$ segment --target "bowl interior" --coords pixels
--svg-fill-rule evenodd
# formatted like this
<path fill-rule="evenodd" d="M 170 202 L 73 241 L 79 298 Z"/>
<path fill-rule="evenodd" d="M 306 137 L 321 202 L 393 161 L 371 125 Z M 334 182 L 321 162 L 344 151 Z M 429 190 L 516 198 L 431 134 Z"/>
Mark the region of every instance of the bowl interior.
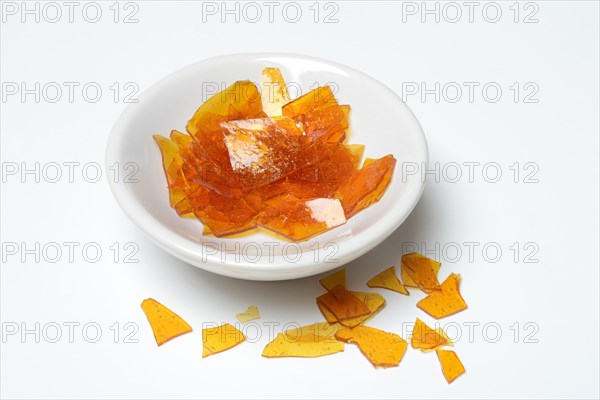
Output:
<path fill-rule="evenodd" d="M 427 160 L 427 145 L 419 124 L 407 106 L 388 88 L 361 72 L 328 61 L 295 55 L 269 54 L 243 54 L 205 60 L 171 74 L 142 94 L 138 103 L 128 105 L 113 129 L 107 149 L 107 166 L 117 162 L 123 174 L 118 182 L 111 182 L 112 189 L 119 203 L 129 217 L 161 247 L 187 262 L 221 274 L 252 279 L 284 279 L 309 275 L 327 270 L 358 257 L 383 240 L 404 221 L 420 197 L 424 186 L 419 174 L 406 174 L 406 165 L 420 168 Z M 292 243 L 261 231 L 230 238 L 202 236 L 202 224 L 194 219 L 182 219 L 170 208 L 160 153 L 151 134 L 168 135 L 173 128 L 185 132 L 186 123 L 196 110 L 208 97 L 237 80 L 248 79 L 258 83 L 262 67 L 273 66 L 281 69 L 292 98 L 306 93 L 319 85 L 331 85 L 340 104 L 351 104 L 351 131 L 347 142 L 366 144 L 364 157 L 377 158 L 392 153 L 398 161 L 392 182 L 381 201 L 351 218 L 346 224 L 301 243 Z M 126 174 L 134 171 L 133 182 Z"/>

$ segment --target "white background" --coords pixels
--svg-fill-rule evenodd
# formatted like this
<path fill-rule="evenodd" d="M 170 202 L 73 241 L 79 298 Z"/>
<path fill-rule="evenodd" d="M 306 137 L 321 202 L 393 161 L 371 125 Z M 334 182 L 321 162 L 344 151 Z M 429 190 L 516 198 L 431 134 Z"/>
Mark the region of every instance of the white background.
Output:
<path fill-rule="evenodd" d="M 310 3 L 298 3 L 303 15 L 296 24 L 285 20 L 279 5 L 270 24 L 264 3 L 260 22 L 250 24 L 251 9 L 236 22 L 235 15 L 204 15 L 201 2 L 137 1 L 137 23 L 115 23 L 111 2 L 100 3 L 103 15 L 97 24 L 84 21 L 81 2 L 69 23 L 68 8 L 59 2 L 63 15 L 56 24 L 27 15 L 4 13 L 1 29 L 1 81 L 18 83 L 79 82 L 71 104 L 66 89 L 58 103 L 47 102 L 52 93 L 36 102 L 33 95 L 3 97 L 1 105 L 1 155 L 3 172 L 14 167 L 81 162 L 71 184 L 65 166 L 59 183 L 20 174 L 3 176 L 1 203 L 2 264 L 1 271 L 1 397 L 233 397 L 388 398 L 559 397 L 598 398 L 598 132 L 598 2 L 522 2 L 517 23 L 512 2 L 498 2 L 502 14 L 498 23 L 487 22 L 482 13 L 485 3 L 478 3 L 470 23 L 467 6 L 458 2 L 463 18 L 451 24 L 456 12 L 440 3 L 440 18 L 402 13 L 422 3 L 380 2 L 336 2 L 334 6 L 319 5 L 318 23 Z M 439 179 L 430 173 L 425 194 L 411 216 L 389 239 L 368 254 L 347 265 L 350 289 L 364 290 L 366 280 L 385 267 L 398 264 L 402 249 L 416 243 L 443 262 L 440 277 L 460 272 L 468 310 L 442 321 L 451 335 L 462 334 L 455 347 L 468 372 L 449 386 L 443 378 L 436 357 L 409 349 L 399 367 L 375 371 L 352 344 L 342 353 L 318 359 L 266 359 L 259 356 L 268 339 L 267 323 L 307 324 L 322 319 L 313 301 L 322 291 L 315 277 L 285 282 L 249 282 L 216 276 L 180 262 L 153 245 L 121 212 L 109 191 L 104 170 L 101 181 L 89 184 L 81 175 L 81 164 L 103 163 L 105 143 L 112 125 L 127 103 L 114 100 L 111 84 L 133 82 L 142 90 L 181 67 L 215 55 L 262 51 L 293 52 L 331 59 L 366 72 L 402 95 L 413 85 L 456 82 L 464 88 L 461 99 L 453 103 L 454 93 L 406 96 L 428 137 L 431 163 L 440 163 Z M 202 360 L 201 329 L 205 322 L 235 322 L 234 315 L 254 303 L 262 312 L 260 340 Z M 139 305 L 146 296 L 158 299 L 187 319 L 195 331 L 158 348 Z M 435 323 L 413 305 L 423 295 L 413 291 L 409 298 L 383 291 L 389 305 L 369 323 L 406 336 L 416 316 Z M 5 248 L 13 242 L 31 248 L 51 242 L 78 242 L 72 263 L 66 253 L 54 264 L 45 257 L 11 255 Z M 130 241 L 139 246 L 138 263 L 125 263 L 122 249 L 116 263 L 110 247 L 116 241 L 121 248 Z M 96 104 L 82 98 L 81 86 L 96 81 L 104 91 Z M 103 250 L 101 260 L 93 264 L 81 256 L 82 245 L 94 242 Z M 480 88 L 490 81 L 500 86 L 503 94 L 495 104 L 483 96 Z M 496 183 L 488 182 L 495 174 L 482 175 L 482 164 L 499 164 L 503 177 Z M 95 323 L 103 329 L 99 341 L 93 344 L 94 328 L 82 335 L 85 323 Z M 138 343 L 125 343 L 127 321 L 140 328 L 132 336 Z M 463 165 L 460 182 L 453 183 L 449 163 Z M 481 162 L 470 183 L 463 162 Z M 503 250 L 499 260 L 481 250 L 488 243 Z M 471 102 L 464 82 L 478 82 Z M 323 23 L 323 17 L 334 9 L 337 23 Z M 510 88 L 516 81 L 521 91 L 517 102 Z M 537 167 L 533 182 L 525 183 L 525 174 Z M 471 258 L 465 242 L 479 242 Z M 523 18 L 534 11 L 538 22 L 524 23 Z M 77 323 L 71 343 L 66 323 Z M 56 324 L 62 327 L 62 336 L 53 344 Z M 23 327 L 34 331 L 39 322 L 38 334 L 21 335 Z M 120 6 L 119 20 L 134 9 Z M 517 161 L 521 172 L 516 182 L 512 165 Z M 522 97 L 537 87 L 537 92 L 526 103 Z M 47 19 L 53 19 L 55 10 L 47 9 Z M 488 5 L 488 21 L 496 15 Z M 115 343 L 115 321 L 120 334 Z M 16 326 L 18 334 L 6 333 Z"/>

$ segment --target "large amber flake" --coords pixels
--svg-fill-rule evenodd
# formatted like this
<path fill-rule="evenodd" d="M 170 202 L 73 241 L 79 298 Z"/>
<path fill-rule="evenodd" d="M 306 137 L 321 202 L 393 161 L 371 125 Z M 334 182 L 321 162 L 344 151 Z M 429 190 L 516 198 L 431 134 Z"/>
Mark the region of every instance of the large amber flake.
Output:
<path fill-rule="evenodd" d="M 347 343 L 356 344 L 360 350 L 375 368 L 386 368 L 398 366 L 405 353 L 407 347 L 407 343 L 403 338 L 396 334 L 365 326 L 358 326 L 353 328 L 340 327 L 335 335 L 337 339 Z"/>
<path fill-rule="evenodd" d="M 256 84 L 250 81 L 237 81 L 222 91 L 215 94 L 200 106 L 188 123 L 186 128 L 189 134 L 200 144 L 200 148 L 206 158 L 222 165 L 228 161 L 227 152 L 223 139 L 220 123 L 233 120 L 255 118 L 259 118 L 263 116 L 261 96 Z"/>
<path fill-rule="evenodd" d="M 436 290 L 440 290 L 440 285 L 437 276 L 441 263 L 431 259 L 419 253 L 409 253 L 402 256 L 401 263 L 402 270 L 405 274 L 403 278 L 407 286 L 412 286 L 417 287 L 426 293 Z M 404 278 L 405 275 L 410 279 Z"/>
<path fill-rule="evenodd" d="M 341 285 L 337 285 L 330 290 L 329 292 L 317 297 L 317 304 L 320 304 L 326 308 L 335 316 L 338 321 L 354 318 L 367 315 L 371 312 L 365 304 L 351 292 Z"/>
<path fill-rule="evenodd" d="M 338 328 L 337 325 L 333 325 L 323 322 L 289 330 L 279 334 L 274 340 L 267 344 L 263 351 L 262 356 L 267 358 L 290 357 L 304 357 L 308 358 L 328 355 L 344 351 L 344 344 L 335 339 L 335 334 Z"/>
<path fill-rule="evenodd" d="M 369 309 L 369 313 L 358 317 L 343 319 L 338 319 L 322 302 L 317 302 L 319 309 L 328 323 L 338 323 L 344 326 L 351 328 L 355 327 L 364 323 L 371 319 L 375 315 L 385 306 L 386 302 L 384 297 L 377 293 L 373 292 L 350 292 Z"/>
<path fill-rule="evenodd" d="M 347 219 L 380 200 L 388 187 L 391 181 L 396 162 L 395 158 L 390 154 L 367 165 L 363 165 L 361 169 L 355 172 L 338 190 L 336 195 L 342 202 L 346 215 Z"/>
<path fill-rule="evenodd" d="M 405 295 L 409 295 L 408 291 L 400 281 L 396 274 L 393 266 L 389 268 L 376 275 L 367 282 L 367 286 L 373 288 L 382 288 L 397 292 Z"/>
<path fill-rule="evenodd" d="M 282 116 L 282 106 L 290 102 L 290 99 L 285 81 L 279 68 L 267 67 L 262 70 L 261 79 L 261 94 L 263 109 L 268 116 Z"/>
<path fill-rule="evenodd" d="M 419 349 L 423 351 L 430 351 L 443 346 L 454 346 L 451 341 L 441 328 L 435 330 L 431 328 L 418 318 L 417 317 L 411 337 L 411 346 L 416 349 Z"/>
<path fill-rule="evenodd" d="M 288 195 L 285 201 L 280 201 L 278 205 L 273 206 L 262 211 L 258 218 L 259 225 L 278 234 L 295 241 L 301 241 L 340 225 L 346 222 L 346 221 L 341 203 L 336 199 L 320 198 L 309 200 L 300 200 Z"/>
<path fill-rule="evenodd" d="M 153 135 L 154 139 L 158 145 L 161 151 L 164 170 L 167 180 L 171 208 L 186 196 L 185 185 L 185 179 L 182 170 L 183 161 L 179 151 L 178 145 L 168 138 L 158 135 Z"/>
<path fill-rule="evenodd" d="M 433 291 L 426 297 L 419 301 L 416 306 L 434 318 L 438 319 L 446 317 L 467 309 L 467 305 L 461 295 L 459 290 L 460 280 L 460 275 L 452 273 L 440 286 L 440 290 Z"/>
<path fill-rule="evenodd" d="M 465 372 L 465 369 L 462 363 L 454 351 L 448 350 L 436 349 L 436 353 L 442 369 L 443 374 L 448 383 L 452 383 L 454 380 Z"/>
<path fill-rule="evenodd" d="M 202 333 L 203 341 L 203 358 L 232 348 L 245 341 L 245 337 L 242 332 L 230 324 L 226 323 L 217 327 L 211 327 L 203 329 Z"/>
<path fill-rule="evenodd" d="M 191 332 L 192 330 L 191 326 L 178 315 L 154 299 L 150 298 L 145 300 L 140 304 L 151 326 L 156 341 L 159 346 L 181 335 Z"/>
<path fill-rule="evenodd" d="M 323 137 L 325 141 L 339 141 L 343 140 L 343 133 L 348 127 L 348 121 L 349 107 L 345 109 L 340 106 L 335 98 L 334 94 L 329 86 L 323 86 L 315 89 L 287 104 L 282 109 L 282 114 L 293 119 L 297 123 L 301 126 L 303 131 L 309 136 L 314 139 Z"/>
<path fill-rule="evenodd" d="M 297 127 L 294 121 L 286 117 L 267 118 L 243 120 L 226 122 L 221 124 L 231 166 L 242 186 L 249 188 L 268 184 L 290 174 L 295 171 L 312 164 L 318 161 L 318 155 L 310 141 Z"/>

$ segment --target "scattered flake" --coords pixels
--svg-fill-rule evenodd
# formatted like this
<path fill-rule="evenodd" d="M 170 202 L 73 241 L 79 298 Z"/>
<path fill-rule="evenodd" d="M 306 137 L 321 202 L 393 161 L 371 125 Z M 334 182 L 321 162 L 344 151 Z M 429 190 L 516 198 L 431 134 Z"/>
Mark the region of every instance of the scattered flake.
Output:
<path fill-rule="evenodd" d="M 440 286 L 441 290 L 436 291 L 432 291 L 429 295 L 418 302 L 417 307 L 436 319 L 440 319 L 467 309 L 467 305 L 461 295 L 459 290 L 460 280 L 460 275 L 452 273 Z"/>
<path fill-rule="evenodd" d="M 383 309 L 386 303 L 385 298 L 379 294 L 374 292 L 350 292 L 357 298 L 369 309 L 369 313 L 362 316 L 351 318 L 338 320 L 336 316 L 326 307 L 321 303 L 317 303 L 319 309 L 328 323 L 339 323 L 344 326 L 351 328 L 355 327 L 368 321 L 382 309 Z"/>
<path fill-rule="evenodd" d="M 436 353 L 440 362 L 444 376 L 448 383 L 452 383 L 456 378 L 464 373 L 465 369 L 463 365 L 458 357 L 454 351 L 448 350 L 436 349 Z"/>
<path fill-rule="evenodd" d="M 146 315 L 148 321 L 151 326 L 156 341 L 159 346 L 181 335 L 191 332 L 192 330 L 191 326 L 175 313 L 157 301 L 151 298 L 149 298 L 144 300 L 141 304 L 142 309 Z"/>
<path fill-rule="evenodd" d="M 441 263 L 438 262 L 418 253 L 409 253 L 402 256 L 401 263 L 401 267 L 403 272 L 402 276 L 406 286 L 412 286 L 414 285 L 426 293 L 429 293 L 434 290 L 440 290 L 440 285 L 437 276 Z M 407 282 L 405 275 L 411 279 Z"/>
<path fill-rule="evenodd" d="M 367 286 L 373 288 L 382 288 L 397 292 L 405 295 L 409 295 L 408 291 L 400 281 L 396 275 L 394 267 L 392 266 L 372 278 L 367 282 Z"/>
<path fill-rule="evenodd" d="M 243 333 L 232 325 L 228 323 L 216 327 L 204 328 L 202 332 L 203 340 L 203 358 L 218 353 L 222 352 L 236 346 L 244 341 L 245 337 Z"/>
<path fill-rule="evenodd" d="M 443 346 L 453 346 L 453 344 L 441 328 L 435 330 L 431 328 L 418 318 L 417 317 L 413 330 L 411 340 L 411 346 L 416 349 L 419 349 L 423 351 L 430 351 Z"/>
<path fill-rule="evenodd" d="M 322 322 L 286 331 L 277 335 L 277 337 L 264 348 L 262 355 L 267 358 L 288 357 L 316 357 L 323 356 L 344 351 L 344 344 L 336 340 L 334 335 L 338 328 L 337 325 L 331 325 L 325 322 Z"/>
<path fill-rule="evenodd" d="M 341 285 L 337 285 L 331 289 L 328 293 L 322 295 L 317 298 L 317 303 L 321 304 L 325 307 L 335 316 L 337 320 L 345 320 L 370 314 L 370 311 L 364 303 L 351 292 L 347 290 Z"/>
<path fill-rule="evenodd" d="M 344 268 L 328 276 L 319 280 L 320 284 L 327 290 L 330 291 L 334 286 L 340 285 L 346 288 L 346 269 Z"/>
<path fill-rule="evenodd" d="M 236 317 L 240 322 L 245 323 L 250 321 L 255 320 L 260 318 L 260 314 L 258 309 L 255 305 L 250 305 L 245 312 L 236 314 Z"/>
<path fill-rule="evenodd" d="M 395 367 L 398 366 L 407 348 L 407 342 L 401 337 L 393 333 L 386 332 L 375 328 L 364 326 L 358 326 L 353 328 L 340 327 L 335 336 L 339 340 L 349 343 L 356 344 L 368 360 L 372 363 L 374 367 L 383 368 Z"/>

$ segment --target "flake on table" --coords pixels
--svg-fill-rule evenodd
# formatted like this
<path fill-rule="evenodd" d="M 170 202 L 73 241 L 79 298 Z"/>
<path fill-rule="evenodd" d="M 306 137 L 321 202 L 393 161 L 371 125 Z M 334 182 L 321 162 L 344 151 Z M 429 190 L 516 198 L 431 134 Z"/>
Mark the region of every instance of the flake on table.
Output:
<path fill-rule="evenodd" d="M 337 353 L 344 351 L 344 344 L 335 339 L 335 333 L 338 329 L 337 325 L 332 325 L 325 322 L 322 322 L 289 330 L 279 334 L 274 340 L 267 344 L 263 351 L 262 356 L 268 358 L 291 357 L 303 357 L 307 358 L 318 357 Z"/>
<path fill-rule="evenodd" d="M 436 353 L 442 369 L 443 374 L 448 383 L 452 383 L 454 380 L 465 372 L 465 369 L 462 363 L 454 351 L 448 350 L 436 349 Z"/>
<path fill-rule="evenodd" d="M 159 346 L 181 335 L 191 332 L 192 330 L 191 326 L 178 315 L 162 304 L 152 298 L 148 298 L 141 303 L 141 307 L 145 314 L 152 329 L 156 341 Z"/>
<path fill-rule="evenodd" d="M 441 328 L 435 330 L 431 328 L 418 318 L 417 317 L 411 337 L 411 346 L 416 349 L 419 349 L 423 351 L 430 351 L 443 346 L 453 346 L 452 342 Z"/>
<path fill-rule="evenodd" d="M 460 275 L 452 273 L 440 286 L 440 290 L 431 291 L 428 296 L 424 298 L 417 303 L 417 307 L 436 319 L 438 319 L 446 317 L 467 309 L 467 305 L 460 293 L 459 287 L 460 285 Z"/>
<path fill-rule="evenodd" d="M 255 305 L 250 305 L 245 312 L 236 314 L 236 317 L 240 322 L 245 323 L 250 321 L 255 320 L 260 318 L 260 314 L 258 309 Z"/>
<path fill-rule="evenodd" d="M 440 290 L 440 285 L 437 276 L 441 263 L 431 259 L 419 253 L 413 252 L 414 253 L 403 254 L 401 261 L 401 268 L 405 275 L 402 275 L 405 285 L 417 287 L 426 293 L 430 293 L 432 291 Z M 407 282 L 405 276 L 410 278 Z"/>
<path fill-rule="evenodd" d="M 407 348 L 407 342 L 401 337 L 393 333 L 387 332 L 374 328 L 361 325 L 353 328 L 340 327 L 335 335 L 337 339 L 347 343 L 356 344 L 364 355 L 375 368 L 382 368 L 397 367 L 404 355 Z"/>
<path fill-rule="evenodd" d="M 241 343 L 246 339 L 243 333 L 231 324 L 227 323 L 216 327 L 204 328 L 202 332 L 203 342 L 203 352 L 202 356 L 203 358 L 225 351 L 234 347 Z"/>

